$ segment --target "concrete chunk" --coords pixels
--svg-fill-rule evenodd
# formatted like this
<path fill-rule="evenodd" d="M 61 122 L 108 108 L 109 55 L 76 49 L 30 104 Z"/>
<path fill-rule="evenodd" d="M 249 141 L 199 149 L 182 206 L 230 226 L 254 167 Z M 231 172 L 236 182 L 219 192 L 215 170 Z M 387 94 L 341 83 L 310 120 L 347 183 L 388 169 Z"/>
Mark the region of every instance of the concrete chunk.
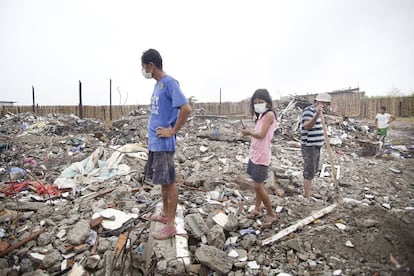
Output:
<path fill-rule="evenodd" d="M 89 222 L 85 220 L 82 220 L 75 224 L 75 225 L 68 233 L 67 238 L 68 242 L 73 245 L 79 245 L 83 243 L 89 236 L 90 232 L 91 228 L 90 230 Z"/>
<path fill-rule="evenodd" d="M 198 259 L 200 263 L 219 273 L 227 274 L 231 270 L 233 266 L 233 258 L 230 257 L 223 251 L 211 246 L 202 246 L 198 248 L 195 254 L 196 258 Z"/>
<path fill-rule="evenodd" d="M 203 218 L 200 213 L 196 213 L 194 214 L 190 214 L 186 216 L 185 217 L 185 226 L 186 230 L 188 230 L 192 236 L 198 239 L 199 239 L 204 235 L 208 234 L 209 229 Z"/>

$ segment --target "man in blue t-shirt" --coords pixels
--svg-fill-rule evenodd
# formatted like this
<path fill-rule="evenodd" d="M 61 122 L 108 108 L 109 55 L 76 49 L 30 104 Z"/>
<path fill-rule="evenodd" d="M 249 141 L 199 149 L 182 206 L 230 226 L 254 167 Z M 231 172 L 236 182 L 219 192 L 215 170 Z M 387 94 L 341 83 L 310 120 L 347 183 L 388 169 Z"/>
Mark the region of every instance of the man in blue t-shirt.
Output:
<path fill-rule="evenodd" d="M 301 150 L 303 158 L 303 173 L 304 197 L 309 199 L 311 196 L 311 183 L 319 166 L 320 150 L 325 141 L 323 128 L 320 116 L 325 108 L 331 103 L 331 95 L 323 93 L 316 96 L 314 104 L 305 108 L 302 114 L 301 123 Z"/>
<path fill-rule="evenodd" d="M 148 79 L 156 79 L 156 83 L 151 97 L 150 108 L 150 117 L 148 123 L 148 141 L 149 155 L 145 173 L 146 178 L 152 179 L 153 184 L 158 184 L 162 186 L 163 209 L 161 214 L 152 214 L 151 220 L 164 223 L 166 225 L 162 229 L 151 234 L 153 238 L 162 240 L 172 237 L 176 234 L 175 221 L 176 210 L 178 202 L 178 191 L 175 179 L 174 155 L 176 148 L 176 134 L 186 122 L 192 110 L 186 98 L 180 88 L 178 81 L 168 75 L 163 71 L 161 54 L 153 49 L 149 49 L 143 53 L 141 59 L 143 76 Z"/>

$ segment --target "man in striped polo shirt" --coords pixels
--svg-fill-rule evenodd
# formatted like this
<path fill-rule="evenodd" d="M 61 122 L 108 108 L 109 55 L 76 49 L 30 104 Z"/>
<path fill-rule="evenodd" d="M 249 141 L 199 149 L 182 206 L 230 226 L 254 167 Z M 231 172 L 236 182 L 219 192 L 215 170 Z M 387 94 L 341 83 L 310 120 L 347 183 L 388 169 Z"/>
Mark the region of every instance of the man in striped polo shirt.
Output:
<path fill-rule="evenodd" d="M 303 176 L 304 194 L 305 198 L 311 198 L 311 183 L 318 169 L 319 165 L 320 150 L 325 141 L 324 140 L 324 134 L 320 116 L 324 109 L 328 107 L 331 101 L 331 96 L 328 94 L 318 94 L 313 104 L 305 108 L 302 114 L 301 125 L 301 149 L 304 162 Z"/>

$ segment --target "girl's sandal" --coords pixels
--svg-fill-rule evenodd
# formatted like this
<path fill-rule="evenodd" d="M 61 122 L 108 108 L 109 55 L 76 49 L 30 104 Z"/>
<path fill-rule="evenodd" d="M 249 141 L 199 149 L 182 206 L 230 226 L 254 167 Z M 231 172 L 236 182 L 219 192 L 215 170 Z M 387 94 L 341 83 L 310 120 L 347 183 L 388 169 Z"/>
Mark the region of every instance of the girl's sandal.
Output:
<path fill-rule="evenodd" d="M 252 212 L 248 214 L 247 213 L 246 218 L 250 219 L 254 219 L 259 218 L 263 215 L 262 214 L 257 212 Z"/>
<path fill-rule="evenodd" d="M 277 217 L 271 219 L 269 219 L 264 222 L 263 223 L 261 227 L 262 228 L 268 228 L 272 226 L 274 222 L 275 223 L 277 221 Z"/>

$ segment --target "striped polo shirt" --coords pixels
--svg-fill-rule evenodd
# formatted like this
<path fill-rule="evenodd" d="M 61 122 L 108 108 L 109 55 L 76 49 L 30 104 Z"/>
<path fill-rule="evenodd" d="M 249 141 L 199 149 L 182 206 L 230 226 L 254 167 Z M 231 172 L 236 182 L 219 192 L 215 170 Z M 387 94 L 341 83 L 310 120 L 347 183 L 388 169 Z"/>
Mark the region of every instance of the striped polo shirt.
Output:
<path fill-rule="evenodd" d="M 322 146 L 324 143 L 324 134 L 322 125 L 321 120 L 319 116 L 315 124 L 312 129 L 308 130 L 305 129 L 304 126 L 305 121 L 308 121 L 312 119 L 316 111 L 314 106 L 312 105 L 305 108 L 302 114 L 301 125 L 301 139 L 302 145 L 309 146 Z"/>

